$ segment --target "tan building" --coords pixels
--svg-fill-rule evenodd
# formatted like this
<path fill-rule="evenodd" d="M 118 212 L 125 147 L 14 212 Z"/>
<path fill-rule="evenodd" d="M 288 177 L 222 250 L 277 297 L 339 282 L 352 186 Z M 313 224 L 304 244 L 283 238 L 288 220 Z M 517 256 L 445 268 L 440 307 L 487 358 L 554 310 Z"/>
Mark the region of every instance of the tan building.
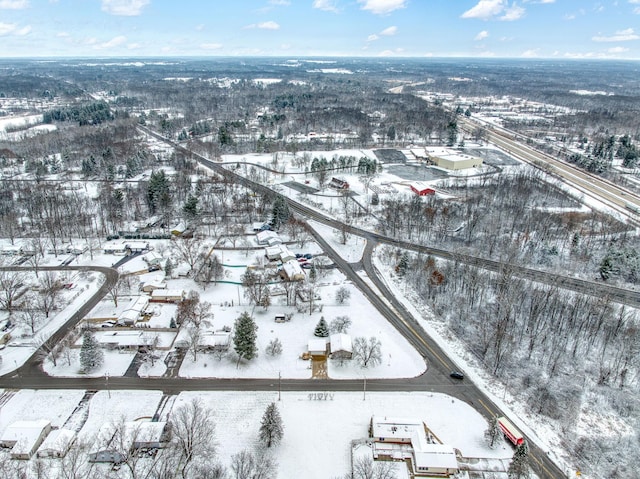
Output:
<path fill-rule="evenodd" d="M 454 150 L 446 148 L 427 148 L 426 151 L 428 159 L 439 167 L 451 170 L 462 170 L 482 166 L 483 162 L 482 158 L 476 157 Z"/>

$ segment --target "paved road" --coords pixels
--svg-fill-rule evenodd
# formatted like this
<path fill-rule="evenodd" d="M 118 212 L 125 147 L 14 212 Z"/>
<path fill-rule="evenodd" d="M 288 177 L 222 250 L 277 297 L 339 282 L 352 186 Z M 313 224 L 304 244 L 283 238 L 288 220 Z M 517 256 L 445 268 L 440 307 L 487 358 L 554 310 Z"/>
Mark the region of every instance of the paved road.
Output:
<path fill-rule="evenodd" d="M 117 282 L 119 275 L 117 270 L 109 267 L 91 266 L 41 266 L 36 269 L 40 272 L 45 271 L 66 271 L 89 272 L 97 272 L 104 275 L 105 280 L 98 290 L 51 336 L 47 343 L 56 344 L 63 339 L 65 335 L 100 302 Z M 36 387 L 45 383 L 55 383 L 55 379 L 47 376 L 42 373 L 41 365 L 42 357 L 46 355 L 46 346 L 43 345 L 35 351 L 27 361 L 18 370 L 0 377 L 0 387 L 9 388 Z M 0 267 L 0 271 L 36 271 L 35 267 Z M 23 386 L 21 379 L 26 376 L 40 378 L 29 386 Z"/>
<path fill-rule="evenodd" d="M 315 239 L 344 273 L 368 298 L 378 309 L 405 337 L 425 359 L 429 367 L 426 373 L 421 376 L 422 381 L 410 380 L 379 380 L 367 382 L 367 388 L 371 390 L 404 391 L 413 388 L 420 390 L 441 392 L 461 399 L 472 405 L 488 418 L 492 418 L 496 414 L 504 415 L 487 396 L 468 380 L 458 383 L 447 375 L 454 368 L 451 361 L 435 342 L 425 332 L 398 301 L 377 280 L 370 263 L 365 266 L 372 274 L 371 278 L 386 297 L 384 301 L 354 270 L 352 265 L 343 260 L 319 234 L 313 232 Z M 424 252 L 449 259 L 454 259 L 490 269 L 495 271 L 509 264 L 466 255 L 459 255 L 445 250 L 435 249 L 396 240 L 392 238 L 351 227 L 350 232 L 364 237 L 373 242 L 383 242 Z M 216 163 L 190 151 L 175 143 L 169 141 L 172 145 L 211 169 L 232 180 L 249 188 L 266 193 L 274 194 L 271 189 L 240 176 Z M 529 440 L 534 471 L 542 478 L 553 478 L 564 477 L 563 473 L 555 464 L 533 441 Z M 344 226 L 336 220 L 288 198 L 289 206 L 304 215 L 339 229 Z M 592 285 L 572 278 L 555 276 L 548 281 L 555 283 L 558 279 L 562 279 L 568 287 L 579 288 L 582 292 L 591 291 Z M 329 390 L 342 390 L 337 388 L 358 388 L 360 381 L 328 381 Z M 515 271 L 530 279 L 537 278 L 544 278 L 547 273 L 527 268 L 516 268 Z M 293 386 L 304 388 L 319 384 L 316 379 L 311 381 L 294 381 Z M 148 133 L 163 141 L 168 141 L 161 136 L 147 129 L 142 128 Z M 365 257 L 364 264 L 371 259 Z M 242 385 L 234 382 L 238 387 Z"/>
<path fill-rule="evenodd" d="M 488 140 L 508 152 L 515 157 L 560 177 L 566 182 L 585 194 L 604 202 L 628 217 L 637 225 L 640 217 L 637 211 L 640 211 L 640 196 L 605 179 L 527 146 L 516 139 L 518 134 L 493 125 L 489 127 L 471 118 L 458 116 L 461 127 L 471 131 L 479 127 L 484 128 Z M 636 211 L 630 210 L 627 205 L 639 209 Z"/>

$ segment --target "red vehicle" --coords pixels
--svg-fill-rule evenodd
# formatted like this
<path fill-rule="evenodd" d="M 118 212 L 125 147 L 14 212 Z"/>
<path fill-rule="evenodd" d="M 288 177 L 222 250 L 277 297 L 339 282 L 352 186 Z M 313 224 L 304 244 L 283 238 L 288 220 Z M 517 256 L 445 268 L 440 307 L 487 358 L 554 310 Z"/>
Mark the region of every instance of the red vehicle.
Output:
<path fill-rule="evenodd" d="M 500 428 L 507 439 L 516 446 L 521 445 L 525 440 L 522 434 L 509 420 L 504 417 L 498 417 L 498 423 Z"/>

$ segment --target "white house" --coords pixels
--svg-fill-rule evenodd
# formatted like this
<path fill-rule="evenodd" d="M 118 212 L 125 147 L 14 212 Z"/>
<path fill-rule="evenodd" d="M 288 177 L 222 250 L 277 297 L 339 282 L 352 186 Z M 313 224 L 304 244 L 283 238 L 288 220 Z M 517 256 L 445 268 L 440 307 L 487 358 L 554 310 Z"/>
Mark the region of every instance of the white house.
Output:
<path fill-rule="evenodd" d="M 207 351 L 228 351 L 231 344 L 231 332 L 220 331 L 212 333 L 203 334 L 200 339 L 200 349 Z"/>
<path fill-rule="evenodd" d="M 167 422 L 135 421 L 124 423 L 124 442 L 129 448 L 134 450 L 141 449 L 155 449 L 163 447 L 168 439 L 167 426 Z"/>
<path fill-rule="evenodd" d="M 277 238 L 278 239 L 280 239 L 278 234 L 276 232 L 269 230 L 265 230 L 258 232 L 256 235 L 256 240 L 259 246 L 260 245 L 264 245 L 269 244 L 269 240 Z"/>
<path fill-rule="evenodd" d="M 282 268 L 280 271 L 280 274 L 283 280 L 288 281 L 299 281 L 304 280 L 305 274 L 299 262 L 294 259 L 291 259 L 283 263 Z"/>
<path fill-rule="evenodd" d="M 126 248 L 130 251 L 134 253 L 149 250 L 150 246 L 149 242 L 147 241 L 130 241 L 126 243 Z"/>
<path fill-rule="evenodd" d="M 77 435 L 75 431 L 68 429 L 63 428 L 52 430 L 40 447 L 37 452 L 37 456 L 40 457 L 60 458 L 64 457 L 75 440 Z"/>
<path fill-rule="evenodd" d="M 149 251 L 142 256 L 142 258 L 149 266 L 154 265 L 160 265 L 163 261 L 163 256 L 158 253 L 154 251 Z"/>
<path fill-rule="evenodd" d="M 181 302 L 185 297 L 185 292 L 182 290 L 160 289 L 156 289 L 151 292 L 151 302 L 155 302 L 176 303 Z"/>
<path fill-rule="evenodd" d="M 149 296 L 140 296 L 132 300 L 131 304 L 121 313 L 117 320 L 117 324 L 121 326 L 132 326 L 136 324 L 141 318 L 141 316 L 147 307 L 149 303 Z"/>
<path fill-rule="evenodd" d="M 106 243 L 103 248 L 104 253 L 107 254 L 121 255 L 125 255 L 127 251 L 127 247 L 126 243 L 122 242 L 115 242 L 113 243 Z"/>
<path fill-rule="evenodd" d="M 23 421 L 17 421 L 8 426 L 0 438 L 0 446 L 8 448 L 11 448 L 10 454 L 13 459 L 30 459 L 37 450 L 51 430 L 51 422 L 42 418 L 41 420 Z"/>
<path fill-rule="evenodd" d="M 438 443 L 435 438 L 427 435 L 427 429 L 423 422 L 414 419 L 373 416 L 371 422 L 371 436 L 374 442 L 373 459 L 400 460 L 411 460 L 414 476 L 441 477 L 448 477 L 457 473 L 459 468 L 453 447 Z"/>
<path fill-rule="evenodd" d="M 353 354 L 352 341 L 351 336 L 347 334 L 341 333 L 337 333 L 330 336 L 330 357 L 333 359 L 351 359 Z"/>

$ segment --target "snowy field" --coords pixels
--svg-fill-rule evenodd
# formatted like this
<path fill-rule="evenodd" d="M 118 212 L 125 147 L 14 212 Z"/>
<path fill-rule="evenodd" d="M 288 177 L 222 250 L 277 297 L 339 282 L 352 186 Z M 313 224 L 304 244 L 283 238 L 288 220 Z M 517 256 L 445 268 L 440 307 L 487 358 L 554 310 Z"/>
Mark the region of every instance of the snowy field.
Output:
<path fill-rule="evenodd" d="M 173 405 L 173 410 L 197 397 L 211 410 L 216 427 L 217 458 L 228 467 L 230 457 L 244 449 L 253 449 L 259 445 L 258 432 L 261 418 L 268 404 L 276 402 L 283 420 L 284 434 L 282 442 L 271 449 L 273 457 L 278 464 L 278 477 L 285 479 L 300 477 L 307 479 L 326 479 L 344 475 L 350 468 L 351 440 L 367 438 L 369 421 L 373 415 L 415 419 L 424 422 L 443 443 L 458 449 L 463 457 L 510 459 L 514 450 L 501 439 L 495 449 L 488 448 L 483 435 L 487 422 L 467 404 L 444 395 L 428 393 L 368 393 L 327 392 L 327 399 L 317 400 L 317 393 L 297 392 L 282 393 L 280 402 L 274 392 L 185 392 L 180 394 Z M 162 394 L 157 391 L 100 391 L 91 399 L 88 416 L 79 434 L 80 441 L 92 444 L 104 423 L 153 417 Z M 41 391 L 23 390 L 11 398 L 3 407 L 0 419 L 0 434 L 14 421 L 20 419 L 50 419 L 55 426 L 61 426 L 73 411 L 84 393 L 76 391 Z M 42 412 L 41 404 L 45 401 L 53 406 Z"/>

